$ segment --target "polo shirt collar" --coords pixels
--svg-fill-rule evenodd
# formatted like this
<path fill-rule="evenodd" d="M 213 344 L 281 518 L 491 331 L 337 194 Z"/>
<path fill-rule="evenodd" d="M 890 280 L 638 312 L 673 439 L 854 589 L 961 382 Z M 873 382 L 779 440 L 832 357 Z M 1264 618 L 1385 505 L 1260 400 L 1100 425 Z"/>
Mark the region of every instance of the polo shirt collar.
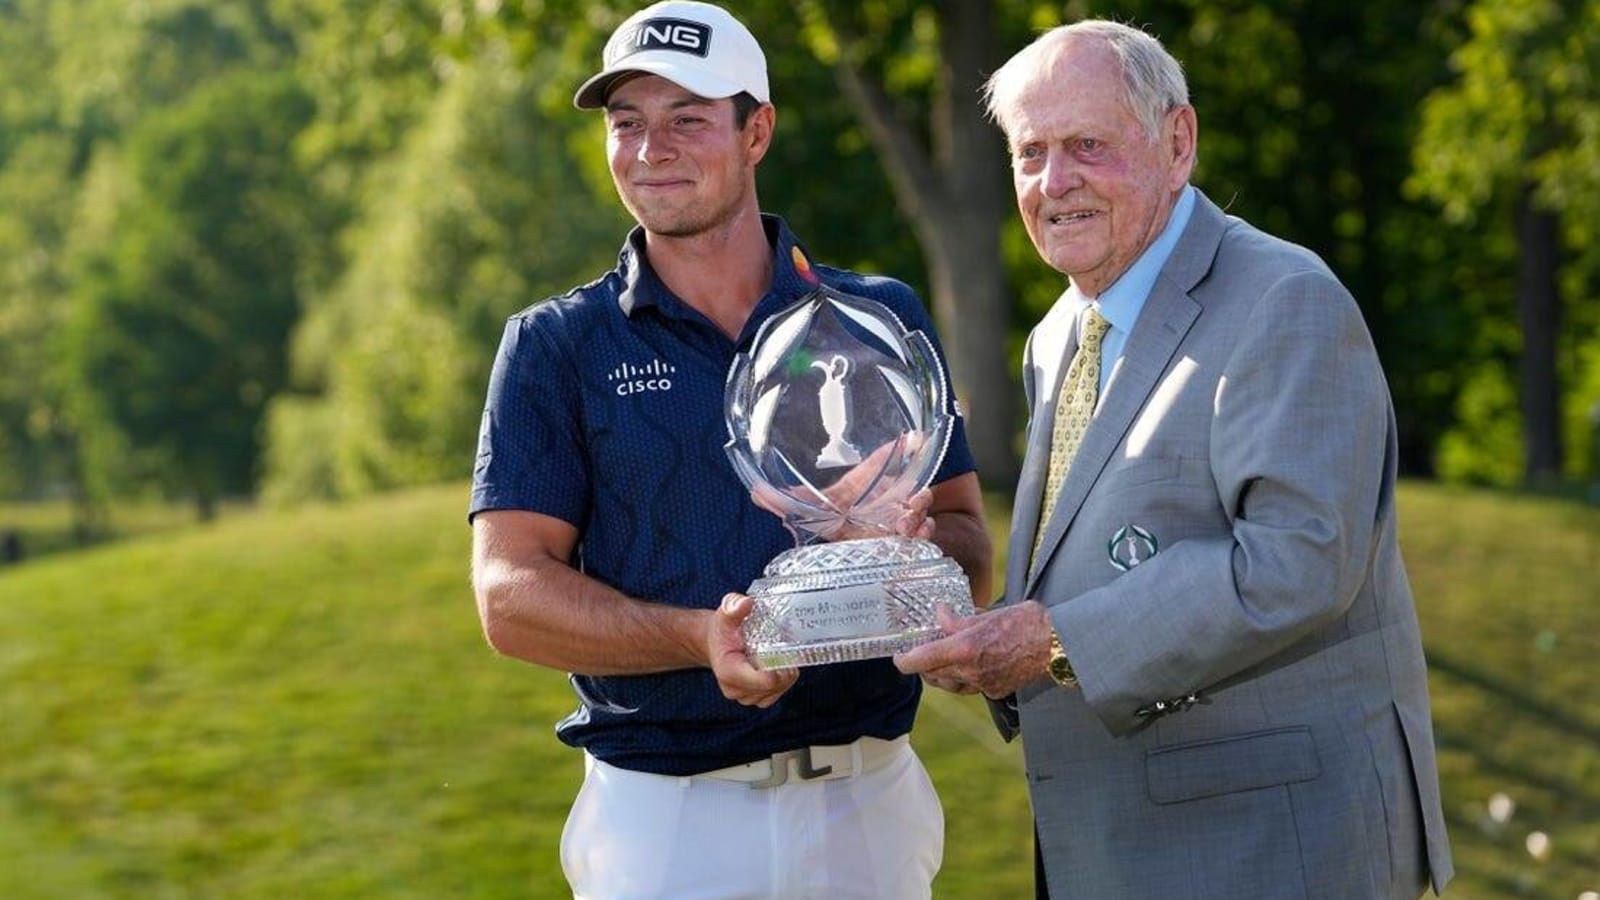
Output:
<path fill-rule="evenodd" d="M 624 315 L 631 317 L 638 309 L 656 307 L 671 314 L 682 308 L 683 304 L 659 279 L 649 264 L 646 253 L 645 234 L 643 226 L 636 226 L 630 233 L 619 254 L 617 272 L 623 278 L 623 287 L 616 299 Z M 809 260 L 810 254 L 801 247 L 784 219 L 776 215 L 762 214 L 761 219 L 769 244 L 774 248 L 773 279 L 767 293 L 786 299 L 798 298 L 813 289 L 814 284 L 804 279 L 795 268 L 793 250 L 798 246 Z"/>

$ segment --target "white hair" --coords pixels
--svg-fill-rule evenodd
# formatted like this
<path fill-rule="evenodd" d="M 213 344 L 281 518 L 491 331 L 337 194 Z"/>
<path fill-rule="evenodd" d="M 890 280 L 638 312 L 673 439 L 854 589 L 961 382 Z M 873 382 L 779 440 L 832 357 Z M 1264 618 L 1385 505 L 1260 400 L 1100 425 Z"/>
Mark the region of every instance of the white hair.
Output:
<path fill-rule="evenodd" d="M 1004 116 L 1022 88 L 1041 73 L 1071 39 L 1080 37 L 1098 39 L 1114 52 L 1119 61 L 1124 78 L 1125 100 L 1129 109 L 1141 122 L 1149 139 L 1153 141 L 1159 138 L 1162 118 L 1172 109 L 1188 104 L 1188 89 L 1181 65 L 1155 37 L 1140 29 L 1108 20 L 1088 19 L 1049 30 L 1013 56 L 993 74 L 984 86 L 984 102 L 987 114 L 1009 133 Z"/>

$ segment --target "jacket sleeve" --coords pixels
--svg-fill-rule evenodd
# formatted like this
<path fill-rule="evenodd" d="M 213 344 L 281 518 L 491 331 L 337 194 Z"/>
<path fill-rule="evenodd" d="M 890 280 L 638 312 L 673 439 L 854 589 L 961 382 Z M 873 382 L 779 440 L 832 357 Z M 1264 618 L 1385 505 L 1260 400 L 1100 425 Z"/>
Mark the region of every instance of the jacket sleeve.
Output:
<path fill-rule="evenodd" d="M 1212 685 L 1273 656 L 1346 612 L 1366 577 L 1380 501 L 1390 418 L 1386 384 L 1360 311 L 1347 291 L 1325 269 L 1290 272 L 1268 289 L 1241 322 L 1211 396 L 1214 411 L 1206 444 L 1217 508 L 1196 511 L 1228 525 L 1178 542 L 1112 581 L 1053 608 L 1052 615 L 1090 706 L 1114 734 L 1129 733 L 1141 723 L 1135 712 L 1155 700 L 1178 697 Z"/>

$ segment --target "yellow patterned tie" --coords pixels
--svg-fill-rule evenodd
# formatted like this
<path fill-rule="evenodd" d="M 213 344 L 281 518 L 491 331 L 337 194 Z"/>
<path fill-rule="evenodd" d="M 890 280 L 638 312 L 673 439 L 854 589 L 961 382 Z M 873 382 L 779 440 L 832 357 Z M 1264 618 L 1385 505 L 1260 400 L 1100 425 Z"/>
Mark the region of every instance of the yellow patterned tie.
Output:
<path fill-rule="evenodd" d="M 1101 365 L 1101 345 L 1110 324 L 1092 305 L 1084 310 L 1079 345 L 1063 380 L 1057 401 L 1052 433 L 1048 474 L 1042 500 L 1042 511 L 1037 526 L 1033 552 L 1036 556 L 1071 464 L 1094 413 L 1098 396 Z"/>

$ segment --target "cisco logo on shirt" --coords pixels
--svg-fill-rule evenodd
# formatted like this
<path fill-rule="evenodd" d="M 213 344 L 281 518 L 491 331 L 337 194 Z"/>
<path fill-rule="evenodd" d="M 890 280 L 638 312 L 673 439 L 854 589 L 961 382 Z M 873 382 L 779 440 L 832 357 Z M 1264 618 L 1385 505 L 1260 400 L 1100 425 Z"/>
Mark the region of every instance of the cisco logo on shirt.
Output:
<path fill-rule="evenodd" d="M 671 375 L 676 372 L 676 367 L 656 359 L 643 366 L 636 366 L 625 363 L 608 374 L 607 381 L 613 383 L 616 395 L 625 396 L 650 391 L 665 391 L 671 389 L 672 385 Z"/>

